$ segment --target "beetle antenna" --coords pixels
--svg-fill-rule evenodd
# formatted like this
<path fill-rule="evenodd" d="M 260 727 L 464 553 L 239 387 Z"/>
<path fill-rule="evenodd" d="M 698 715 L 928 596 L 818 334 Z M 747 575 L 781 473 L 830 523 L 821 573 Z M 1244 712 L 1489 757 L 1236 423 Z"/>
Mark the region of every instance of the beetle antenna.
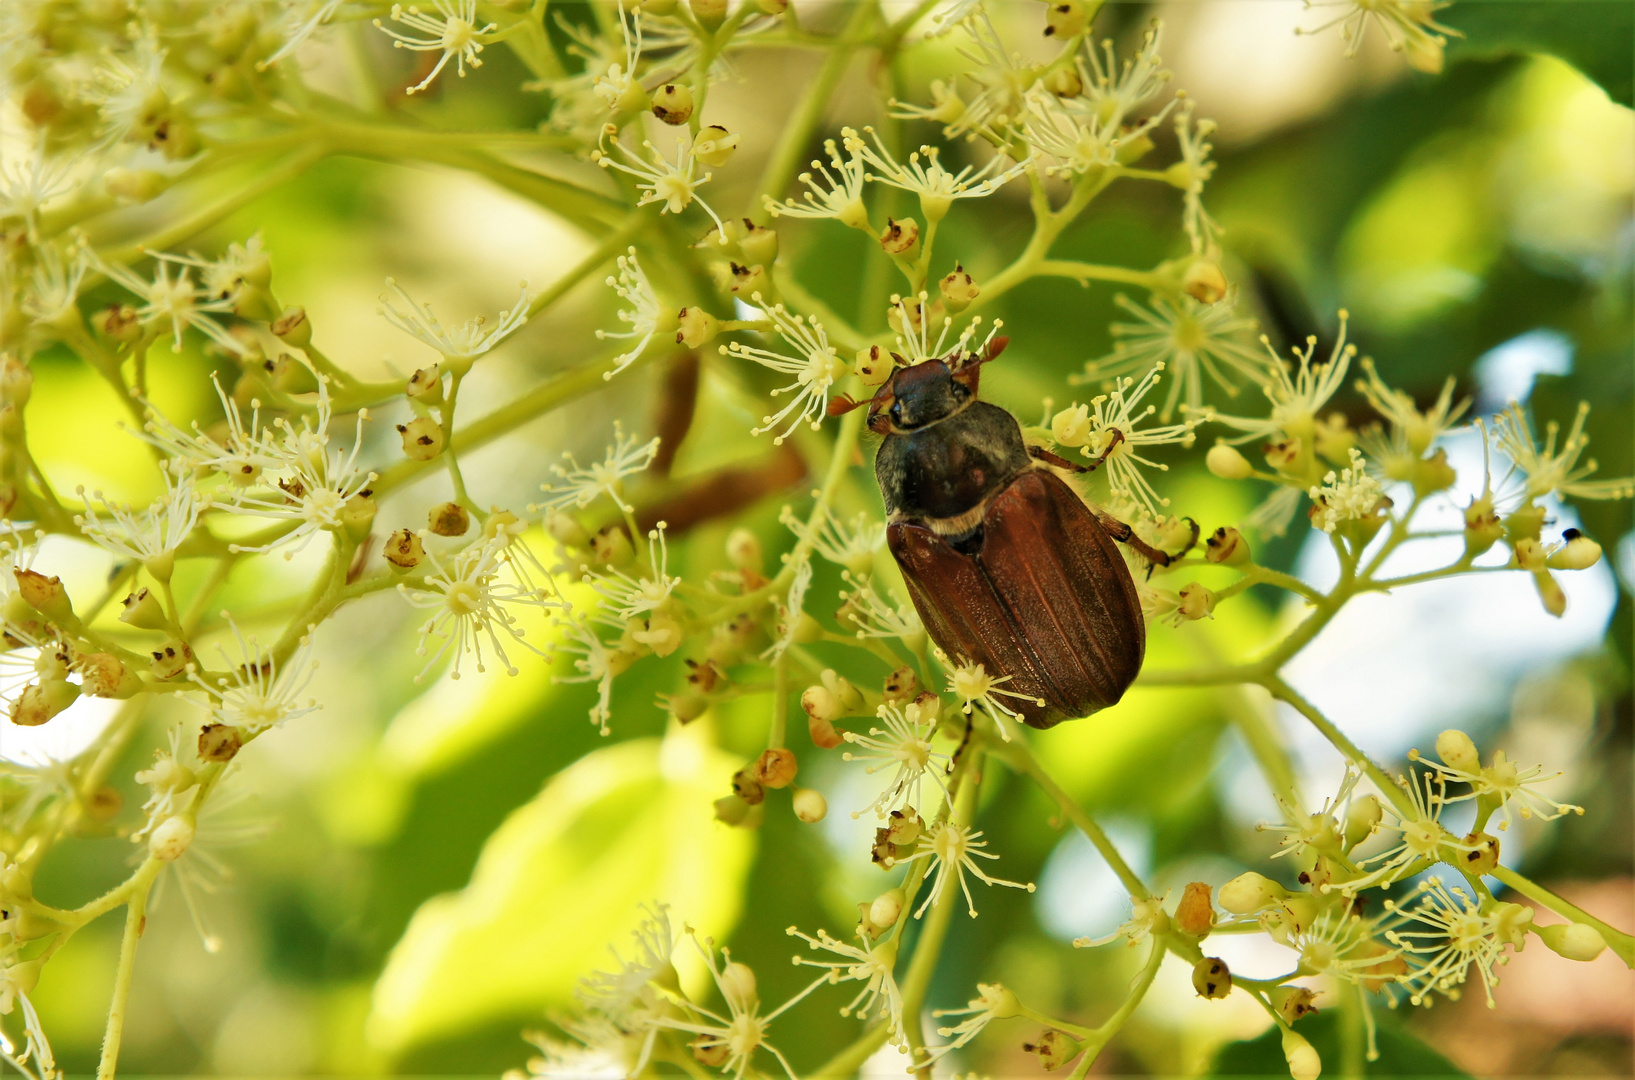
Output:
<path fill-rule="evenodd" d="M 832 416 L 839 416 L 853 411 L 864 403 L 853 398 L 849 395 L 842 395 L 830 401 L 827 407 L 827 415 Z"/>

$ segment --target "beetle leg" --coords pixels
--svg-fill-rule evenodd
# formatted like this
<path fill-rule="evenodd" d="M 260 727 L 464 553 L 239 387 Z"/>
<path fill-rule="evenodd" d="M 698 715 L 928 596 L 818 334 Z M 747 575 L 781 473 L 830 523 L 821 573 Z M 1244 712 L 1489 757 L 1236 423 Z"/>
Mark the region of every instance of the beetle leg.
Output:
<path fill-rule="evenodd" d="M 1125 439 L 1120 429 L 1114 428 L 1107 448 L 1092 462 L 1088 466 L 1078 464 L 1037 446 L 1027 446 L 1028 453 L 1034 458 L 1047 464 L 1081 474 L 1092 472 L 1103 464 L 1116 446 Z"/>
<path fill-rule="evenodd" d="M 1149 561 L 1148 578 L 1155 566 L 1168 566 L 1183 557 L 1196 544 L 1200 527 L 1190 518 L 1186 518 L 1192 529 L 1192 538 L 1182 552 L 1174 555 L 1149 545 L 1136 534 L 1131 526 L 1101 511 L 1096 511 L 1097 519 L 1113 539 L 1132 548 Z"/>
<path fill-rule="evenodd" d="M 953 754 L 946 769 L 946 774 L 951 775 L 957 767 L 962 756 L 970 742 L 973 731 L 974 722 L 972 713 L 968 710 L 965 714 L 965 722 L 964 731 L 960 742 Z"/>

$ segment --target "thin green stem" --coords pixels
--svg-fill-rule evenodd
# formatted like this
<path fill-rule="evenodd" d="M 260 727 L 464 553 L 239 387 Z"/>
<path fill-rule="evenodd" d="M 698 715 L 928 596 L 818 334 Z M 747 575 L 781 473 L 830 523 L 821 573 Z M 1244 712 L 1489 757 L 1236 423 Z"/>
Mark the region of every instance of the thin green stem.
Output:
<path fill-rule="evenodd" d="M 165 864 L 150 857 L 136 873 L 128 896 L 126 920 L 119 953 L 101 1053 L 96 1075 L 97 1080 L 112 1080 L 116 1073 L 138 941 L 145 929 L 147 900 L 153 882 Z"/>
<path fill-rule="evenodd" d="M 1539 885 L 1512 869 L 1501 864 L 1491 870 L 1491 875 L 1508 887 L 1569 920 L 1594 927 L 1613 952 L 1630 968 L 1635 968 L 1635 936 L 1618 930 L 1549 890 Z"/>

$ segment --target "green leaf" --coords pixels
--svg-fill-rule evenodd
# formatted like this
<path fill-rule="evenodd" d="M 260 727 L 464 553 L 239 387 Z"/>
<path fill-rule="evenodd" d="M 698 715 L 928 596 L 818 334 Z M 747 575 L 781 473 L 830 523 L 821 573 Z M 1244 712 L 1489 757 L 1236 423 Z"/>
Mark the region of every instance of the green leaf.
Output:
<path fill-rule="evenodd" d="M 622 941 L 639 920 L 638 904 L 654 901 L 672 904 L 677 919 L 722 937 L 738 918 L 742 884 L 753 854 L 753 834 L 715 823 L 711 804 L 738 763 L 691 732 L 664 739 L 636 739 L 593 751 L 554 777 L 537 797 L 514 812 L 487 840 L 467 888 L 428 900 L 418 909 L 376 983 L 368 1029 L 372 1042 L 394 1053 L 431 1038 L 464 1031 L 499 1017 L 536 1015 L 543 1006 L 566 1005 L 579 978 L 609 962 L 607 947 Z"/>
<path fill-rule="evenodd" d="M 1461 3 L 1438 15 L 1438 20 L 1464 33 L 1464 40 L 1450 39 L 1448 50 L 1450 58 L 1491 58 L 1515 54 L 1549 54 L 1565 60 L 1599 84 L 1615 102 L 1631 107 L 1635 84 L 1635 55 L 1629 45 L 1635 34 L 1635 8 L 1625 0 L 1517 0 L 1513 2 Z"/>
<path fill-rule="evenodd" d="M 1376 1007 L 1378 1060 L 1366 1063 L 1366 1075 L 1379 1077 L 1464 1078 L 1468 1075 L 1419 1038 L 1408 1031 L 1388 1013 Z M 1257 1038 L 1230 1044 L 1222 1050 L 1211 1073 L 1213 1077 L 1242 1076 L 1287 1077 L 1288 1067 L 1282 1050 L 1280 1029 L 1274 1025 Z M 1339 1009 L 1321 1012 L 1300 1021 L 1295 1029 L 1311 1043 L 1322 1059 L 1324 1075 L 1343 1076 L 1341 1016 Z"/>

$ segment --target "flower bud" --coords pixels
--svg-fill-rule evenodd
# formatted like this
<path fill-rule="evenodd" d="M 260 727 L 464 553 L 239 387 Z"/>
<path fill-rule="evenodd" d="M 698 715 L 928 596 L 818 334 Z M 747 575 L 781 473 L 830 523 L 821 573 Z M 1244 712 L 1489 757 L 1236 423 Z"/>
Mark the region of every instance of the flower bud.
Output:
<path fill-rule="evenodd" d="M 1317 1080 L 1321 1072 L 1321 1059 L 1317 1052 L 1305 1038 L 1290 1029 L 1285 1029 L 1282 1034 L 1282 1047 L 1290 1072 L 1292 1080 Z"/>
<path fill-rule="evenodd" d="M 405 527 L 394 532 L 386 540 L 383 549 L 383 556 L 392 567 L 400 571 L 411 570 L 425 560 L 425 551 L 420 537 Z"/>
<path fill-rule="evenodd" d="M 1092 434 L 1092 426 L 1089 416 L 1089 407 L 1081 404 L 1075 404 L 1057 412 L 1052 418 L 1051 424 L 1052 437 L 1058 445 L 1073 447 L 1083 446 L 1089 442 Z"/>
<path fill-rule="evenodd" d="M 888 217 L 887 226 L 878 237 L 881 247 L 888 255 L 912 258 L 917 252 L 919 247 L 920 233 L 918 223 L 912 218 L 897 219 Z"/>
<path fill-rule="evenodd" d="M 759 803 L 752 805 L 737 794 L 733 794 L 718 799 L 713 803 L 715 819 L 732 827 L 758 828 L 764 818 L 764 809 Z"/>
<path fill-rule="evenodd" d="M 304 348 L 310 344 L 312 331 L 311 324 L 305 309 L 298 306 L 285 309 L 270 325 L 271 332 L 283 342 L 297 348 Z"/>
<path fill-rule="evenodd" d="M 543 524 L 545 531 L 560 543 L 569 548 L 583 549 L 592 546 L 591 536 L 577 519 L 553 508 L 547 511 Z"/>
<path fill-rule="evenodd" d="M 1286 472 L 1298 471 L 1304 446 L 1303 440 L 1296 436 L 1276 442 L 1265 444 L 1262 448 L 1267 466 L 1275 471 Z"/>
<path fill-rule="evenodd" d="M 1206 542 L 1205 558 L 1208 563 L 1231 566 L 1243 565 L 1251 561 L 1251 555 L 1248 544 L 1237 529 L 1232 527 L 1222 527 L 1217 529 Z"/>
<path fill-rule="evenodd" d="M 1040 81 L 1040 85 L 1058 98 L 1078 98 L 1084 91 L 1083 79 L 1073 67 L 1057 67 L 1047 72 Z"/>
<path fill-rule="evenodd" d="M 1179 601 L 1176 613 L 1180 619 L 1190 621 L 1211 617 L 1216 603 L 1216 594 L 1199 583 L 1193 581 L 1179 590 Z"/>
<path fill-rule="evenodd" d="M 12 703 L 9 717 L 12 723 L 19 726 L 32 727 L 43 725 L 74 703 L 80 693 L 80 686 L 61 679 L 49 679 L 27 685 Z"/>
<path fill-rule="evenodd" d="M 731 291 L 742 296 L 752 297 L 758 293 L 769 291 L 769 282 L 764 268 L 761 264 L 745 265 L 730 262 L 729 266 L 732 278 Z"/>
<path fill-rule="evenodd" d="M 1519 507 L 1506 517 L 1503 522 L 1505 533 L 1514 544 L 1524 539 L 1539 540 L 1547 513 L 1543 507 L 1533 504 L 1527 504 Z"/>
<path fill-rule="evenodd" d="M 154 170 L 116 167 L 105 171 L 103 179 L 107 192 L 122 202 L 137 203 L 150 201 L 164 191 L 171 182 L 165 175 Z"/>
<path fill-rule="evenodd" d="M 428 515 L 428 529 L 435 535 L 446 537 L 463 536 L 470 528 L 470 516 L 466 508 L 454 502 L 444 502 L 432 508 Z"/>
<path fill-rule="evenodd" d="M 733 793 L 747 804 L 752 806 L 757 805 L 764 801 L 765 795 L 763 785 L 754 777 L 754 764 L 741 769 L 732 776 Z"/>
<path fill-rule="evenodd" d="M 719 332 L 720 322 L 714 316 L 696 305 L 679 309 L 675 341 L 690 348 L 698 348 L 714 338 Z"/>
<path fill-rule="evenodd" d="M 905 807 L 894 811 L 888 816 L 887 825 L 883 831 L 892 844 L 899 846 L 913 845 L 924 832 L 924 821 L 912 807 Z"/>
<path fill-rule="evenodd" d="M 405 390 L 406 396 L 429 406 L 443 402 L 442 372 L 435 365 L 416 370 L 408 380 Z"/>
<path fill-rule="evenodd" d="M 751 774 L 754 780 L 765 787 L 779 789 L 787 786 L 794 780 L 798 767 L 798 762 L 795 754 L 787 748 L 769 748 L 761 754 L 754 765 Z"/>
<path fill-rule="evenodd" d="M 1217 958 L 1204 957 L 1194 966 L 1192 977 L 1193 984 L 1199 996 L 1212 1000 L 1218 1000 L 1228 996 L 1232 989 L 1232 977 L 1225 962 Z"/>
<path fill-rule="evenodd" d="M 1439 448 L 1429 458 L 1417 460 L 1414 464 L 1411 480 L 1416 494 L 1422 497 L 1449 489 L 1457 482 L 1457 472 L 1448 462 L 1446 450 Z"/>
<path fill-rule="evenodd" d="M 58 577 L 44 575 L 32 570 L 18 567 L 13 570 L 19 593 L 24 602 L 51 621 L 60 624 L 73 622 L 75 617 L 66 591 Z"/>
<path fill-rule="evenodd" d="M 1073 1061 L 1084 1050 L 1084 1045 L 1062 1031 L 1051 1029 L 1047 1029 L 1031 1042 L 1024 1042 L 1021 1047 L 1024 1052 L 1038 1055 L 1041 1067 L 1046 1071 L 1053 1071 Z"/>
<path fill-rule="evenodd" d="M 776 261 L 779 248 L 779 239 L 775 229 L 755 223 L 752 219 L 744 218 L 743 223 L 743 234 L 738 241 L 740 250 L 753 263 L 770 266 Z"/>
<path fill-rule="evenodd" d="M 1473 500 L 1464 512 L 1465 528 L 1465 557 L 1470 560 L 1484 553 L 1503 536 L 1504 529 L 1495 511 L 1491 494 Z"/>
<path fill-rule="evenodd" d="M 1307 1015 L 1318 1011 L 1314 1005 L 1315 993 L 1306 987 L 1296 986 L 1279 986 L 1269 991 L 1268 996 L 1272 1005 L 1286 1024 L 1292 1024 Z"/>
<path fill-rule="evenodd" d="M 169 639 L 159 649 L 152 652 L 150 669 L 155 678 L 162 680 L 175 679 L 184 673 L 194 660 L 190 646 L 185 642 L 178 639 Z"/>
<path fill-rule="evenodd" d="M 895 704 L 901 704 L 918 698 L 921 688 L 917 675 L 911 668 L 904 666 L 894 670 L 883 682 L 883 694 L 886 701 Z"/>
<path fill-rule="evenodd" d="M 1479 876 L 1491 874 L 1497 867 L 1500 855 L 1500 843 L 1498 838 L 1484 832 L 1473 831 L 1464 837 L 1463 843 L 1474 849 L 1460 852 L 1460 868 L 1467 873 Z"/>
<path fill-rule="evenodd" d="M 732 531 L 728 536 L 726 542 L 726 552 L 729 560 L 736 569 L 759 571 L 763 565 L 763 549 L 758 537 L 750 530 L 740 527 Z"/>
<path fill-rule="evenodd" d="M 591 546 L 594 559 L 599 564 L 617 569 L 628 565 L 634 557 L 634 550 L 627 534 L 621 525 L 613 524 L 603 528 L 591 540 Z"/>
<path fill-rule="evenodd" d="M 128 595 L 122 602 L 122 610 L 119 617 L 121 622 L 143 629 L 155 630 L 165 628 L 169 623 L 160 604 L 148 588 L 143 587 Z"/>
<path fill-rule="evenodd" d="M 93 329 L 99 334 L 119 343 L 126 344 L 133 342 L 141 335 L 141 326 L 135 309 L 128 305 L 113 304 L 93 315 L 91 321 Z"/>
<path fill-rule="evenodd" d="M 673 615 L 660 609 L 638 625 L 629 629 L 631 638 L 652 651 L 656 656 L 665 657 L 675 652 L 685 640 L 685 629 Z"/>
<path fill-rule="evenodd" d="M 689 0 L 690 7 L 695 18 L 709 30 L 715 30 L 726 16 L 728 7 L 728 0 Z"/>
<path fill-rule="evenodd" d="M 793 792 L 792 805 L 795 814 L 800 821 L 809 824 L 821 822 L 827 815 L 827 802 L 823 794 L 815 789 L 798 788 Z"/>
<path fill-rule="evenodd" d="M 1595 960 L 1606 947 L 1606 943 L 1597 929 L 1590 925 L 1578 923 L 1567 923 L 1533 927 L 1534 931 L 1552 951 L 1570 960 L 1585 962 Z"/>
<path fill-rule="evenodd" d="M 741 139 L 741 134 L 731 133 L 725 128 L 717 125 L 702 128 L 694 145 L 694 157 L 709 167 L 719 167 L 726 164 L 737 148 Z"/>
<path fill-rule="evenodd" d="M 865 349 L 858 350 L 853 368 L 854 373 L 867 386 L 880 386 L 891 376 L 895 366 L 895 360 L 889 351 L 881 346 L 875 345 Z"/>
<path fill-rule="evenodd" d="M 686 84 L 680 83 L 664 84 L 652 97 L 651 112 L 663 123 L 673 126 L 685 124 L 692 115 L 694 108 L 694 100 L 692 90 Z"/>
<path fill-rule="evenodd" d="M 901 916 L 905 900 L 905 893 L 900 889 L 894 888 L 877 896 L 868 907 L 868 921 L 875 927 L 883 931 L 895 925 Z"/>
<path fill-rule="evenodd" d="M 168 818 L 155 827 L 149 837 L 149 855 L 161 861 L 171 862 L 182 856 L 193 842 L 196 830 L 195 822 L 191 815 L 179 814 Z"/>
<path fill-rule="evenodd" d="M 423 462 L 432 460 L 442 453 L 445 443 L 445 437 L 441 424 L 429 417 L 418 417 L 405 424 L 396 425 L 402 439 L 403 452 L 409 459 Z"/>
<path fill-rule="evenodd" d="M 956 263 L 955 269 L 939 281 L 939 288 L 946 310 L 954 315 L 960 313 L 974 301 L 981 291 L 971 275 L 963 269 L 962 264 Z"/>
<path fill-rule="evenodd" d="M 1239 480 L 1248 478 L 1253 472 L 1253 466 L 1236 448 L 1224 443 L 1218 443 L 1207 452 L 1205 462 L 1209 471 L 1220 479 Z"/>
<path fill-rule="evenodd" d="M 224 763 L 232 760 L 243 746 L 243 731 L 239 727 L 220 723 L 208 723 L 201 728 L 197 743 L 197 753 L 200 761 Z"/>
<path fill-rule="evenodd" d="M 1567 605 L 1567 599 L 1559 584 L 1546 569 L 1534 573 L 1534 582 L 1542 604 L 1547 613 L 1559 619 L 1564 613 Z"/>
<path fill-rule="evenodd" d="M 1182 932 L 1200 939 L 1208 935 L 1215 923 L 1215 915 L 1211 901 L 1211 888 L 1207 883 L 1193 882 L 1186 886 L 1174 917 L 1174 923 Z"/>
<path fill-rule="evenodd" d="M 361 542 L 368 536 L 378 509 L 378 505 L 371 496 L 370 492 L 366 490 L 348 498 L 342 507 L 340 518 L 341 524 L 347 535 L 355 542 Z"/>
<path fill-rule="evenodd" d="M 814 714 L 808 709 L 808 723 L 809 735 L 814 745 L 823 749 L 831 749 L 840 745 L 845 741 L 843 735 L 835 728 L 832 720 Z M 803 707 L 808 702 L 803 693 Z M 822 690 L 822 687 L 813 687 L 808 690 Z"/>
<path fill-rule="evenodd" d="M 1183 273 L 1181 285 L 1183 292 L 1203 304 L 1214 304 L 1224 297 L 1228 289 L 1228 282 L 1219 265 L 1210 259 L 1195 259 Z"/>
<path fill-rule="evenodd" d="M 1219 892 L 1219 904 L 1223 910 L 1236 915 L 1246 915 L 1253 914 L 1288 896 L 1288 891 L 1275 882 L 1255 872 L 1247 872 L 1223 884 Z"/>
<path fill-rule="evenodd" d="M 1347 809 L 1344 827 L 1344 842 L 1346 850 L 1350 850 L 1373 834 L 1383 817 L 1383 806 L 1378 796 L 1372 793 L 1352 798 Z"/>
<path fill-rule="evenodd" d="M 1088 15 L 1082 0 L 1062 0 L 1049 4 L 1046 13 L 1046 24 L 1043 32 L 1045 37 L 1072 37 L 1083 33 L 1088 23 Z"/>
<path fill-rule="evenodd" d="M 1562 534 L 1563 544 L 1548 555 L 1547 564 L 1549 568 L 1559 570 L 1580 570 L 1589 568 L 1598 562 L 1602 553 L 1602 547 L 1577 529 L 1568 529 Z"/>
<path fill-rule="evenodd" d="M 142 689 L 141 680 L 113 653 L 100 652 L 81 655 L 76 659 L 75 666 L 82 675 L 81 689 L 90 696 L 127 700 Z"/>
<path fill-rule="evenodd" d="M 749 1013 L 755 1011 L 758 1001 L 758 990 L 756 977 L 752 969 L 740 962 L 728 962 L 723 968 L 719 977 L 719 982 L 723 995 L 735 1012 Z"/>

